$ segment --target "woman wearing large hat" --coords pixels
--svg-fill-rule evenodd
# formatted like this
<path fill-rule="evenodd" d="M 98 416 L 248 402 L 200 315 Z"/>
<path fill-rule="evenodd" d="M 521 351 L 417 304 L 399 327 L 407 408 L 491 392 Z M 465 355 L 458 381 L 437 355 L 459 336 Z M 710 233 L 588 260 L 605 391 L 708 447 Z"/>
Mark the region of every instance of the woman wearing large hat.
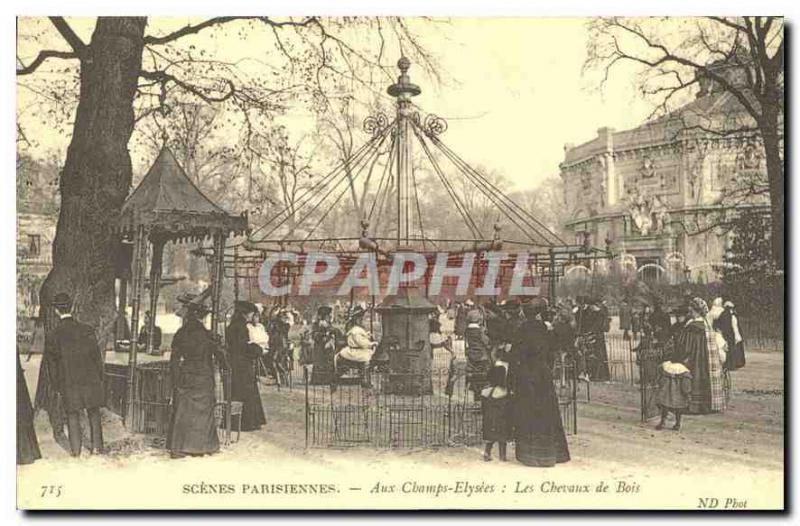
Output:
<path fill-rule="evenodd" d="M 189 455 L 198 455 L 214 453 L 219 450 L 219 441 L 215 422 L 214 409 L 216 403 L 213 359 L 216 358 L 224 364 L 225 358 L 212 335 L 201 322 L 210 310 L 196 296 L 184 295 L 177 299 L 183 304 L 180 312 L 184 319 L 183 325 L 173 337 L 170 364 L 173 389 L 172 411 L 167 440 L 167 448 L 174 459 Z"/>
<path fill-rule="evenodd" d="M 671 361 L 679 361 L 686 364 L 692 375 L 692 386 L 689 404 L 688 412 L 692 414 L 702 414 L 725 411 L 725 404 L 722 374 L 723 362 L 720 356 L 716 335 L 708 320 L 709 309 L 707 304 L 702 298 L 694 298 L 688 303 L 689 318 L 678 336 L 675 348 L 676 357 Z"/>
<path fill-rule="evenodd" d="M 231 399 L 242 403 L 241 431 L 254 431 L 267 423 L 258 387 L 257 374 L 257 360 L 261 357 L 263 350 L 261 346 L 251 338 L 249 324 L 257 324 L 258 308 L 252 303 L 244 301 L 237 301 L 234 308 L 234 313 L 226 330 L 226 340 L 231 368 Z"/>
<path fill-rule="evenodd" d="M 546 300 L 537 298 L 522 305 L 526 319 L 519 328 L 516 339 L 513 344 L 509 375 L 513 396 L 513 406 L 512 417 L 516 444 L 515 451 L 517 460 L 524 465 L 535 467 L 550 467 L 570 460 L 569 452 L 553 382 L 552 370 L 549 366 L 550 356 L 553 352 L 552 337 L 543 319 L 547 306 Z"/>

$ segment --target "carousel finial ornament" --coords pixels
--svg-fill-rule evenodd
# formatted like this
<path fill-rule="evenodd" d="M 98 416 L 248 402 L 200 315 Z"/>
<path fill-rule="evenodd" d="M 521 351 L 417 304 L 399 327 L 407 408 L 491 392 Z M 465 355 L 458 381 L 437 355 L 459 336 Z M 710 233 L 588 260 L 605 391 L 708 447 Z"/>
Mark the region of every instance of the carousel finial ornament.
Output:
<path fill-rule="evenodd" d="M 409 59 L 404 56 L 400 56 L 402 57 L 398 60 L 397 65 L 398 69 L 404 74 L 407 72 L 410 67 L 411 63 Z"/>
<path fill-rule="evenodd" d="M 411 97 L 419 95 L 422 92 L 420 87 L 410 82 L 410 78 L 408 73 L 411 63 L 409 59 L 403 56 L 397 61 L 397 66 L 401 73 L 397 80 L 397 82 L 388 87 L 387 92 L 390 95 L 404 101 L 408 101 Z"/>

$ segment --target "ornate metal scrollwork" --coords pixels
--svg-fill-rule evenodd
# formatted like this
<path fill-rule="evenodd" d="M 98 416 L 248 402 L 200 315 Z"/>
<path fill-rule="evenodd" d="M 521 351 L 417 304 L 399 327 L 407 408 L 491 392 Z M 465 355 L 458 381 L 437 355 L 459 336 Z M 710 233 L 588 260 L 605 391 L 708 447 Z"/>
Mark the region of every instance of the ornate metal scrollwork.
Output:
<path fill-rule="evenodd" d="M 447 130 L 447 121 L 444 119 L 433 114 L 430 114 L 425 117 L 423 125 L 424 130 L 430 135 L 439 135 L 443 133 Z"/>
<path fill-rule="evenodd" d="M 379 135 L 389 124 L 389 118 L 383 113 L 382 112 L 372 115 L 366 118 L 363 123 L 363 130 L 373 136 Z"/>

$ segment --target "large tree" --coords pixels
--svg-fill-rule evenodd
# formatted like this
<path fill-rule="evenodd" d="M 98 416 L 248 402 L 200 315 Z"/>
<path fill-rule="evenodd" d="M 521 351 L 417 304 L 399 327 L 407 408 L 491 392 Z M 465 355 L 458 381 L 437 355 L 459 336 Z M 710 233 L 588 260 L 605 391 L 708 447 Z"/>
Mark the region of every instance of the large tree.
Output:
<path fill-rule="evenodd" d="M 771 240 L 773 257 L 778 268 L 784 268 L 784 175 L 783 152 L 784 78 L 784 42 L 783 19 L 779 17 L 708 17 L 704 18 L 601 18 L 591 22 L 587 66 L 602 72 L 602 84 L 614 68 L 628 64 L 636 72 L 642 94 L 653 99 L 658 112 L 667 113 L 698 88 L 699 84 L 709 80 L 728 93 L 738 102 L 748 120 L 734 123 L 693 123 L 693 127 L 703 132 L 726 136 L 757 133 L 764 152 L 771 209 Z M 729 75 L 732 67 L 740 74 Z"/>
<path fill-rule="evenodd" d="M 60 42 L 54 49 L 41 49 L 30 61 L 18 56 L 17 77 L 34 77 L 50 64 L 67 64 L 78 77 L 79 92 L 69 146 L 60 180 L 61 206 L 53 248 L 53 267 L 40 292 L 40 304 L 47 305 L 56 291 L 70 292 L 83 319 L 97 326 L 103 336 L 109 335 L 114 316 L 115 255 L 118 239 L 113 225 L 132 184 L 132 167 L 129 144 L 136 123 L 154 114 L 169 112 L 170 101 L 192 102 L 223 107 L 230 117 L 229 127 L 240 130 L 249 155 L 259 156 L 259 136 L 267 136 L 268 122 L 292 103 L 303 104 L 328 95 L 328 87 L 345 79 L 365 84 L 392 79 L 395 57 L 384 57 L 388 40 L 403 40 L 405 52 L 424 68 L 434 68 L 434 63 L 403 19 L 321 19 L 316 17 L 275 19 L 268 17 L 222 17 L 200 20 L 178 28 L 147 33 L 148 19 L 141 17 L 99 17 L 87 43 L 63 17 L 49 18 Z M 268 48 L 257 48 L 257 56 L 231 57 L 226 46 L 216 46 L 217 39 L 237 40 L 248 50 L 247 37 L 258 34 L 268 43 Z M 369 70 L 370 78 L 356 78 L 355 72 Z M 263 56 L 278 57 L 274 63 L 264 65 Z M 63 103 L 69 95 L 57 94 L 56 98 Z M 51 89 L 40 89 L 41 93 L 52 97 Z"/>

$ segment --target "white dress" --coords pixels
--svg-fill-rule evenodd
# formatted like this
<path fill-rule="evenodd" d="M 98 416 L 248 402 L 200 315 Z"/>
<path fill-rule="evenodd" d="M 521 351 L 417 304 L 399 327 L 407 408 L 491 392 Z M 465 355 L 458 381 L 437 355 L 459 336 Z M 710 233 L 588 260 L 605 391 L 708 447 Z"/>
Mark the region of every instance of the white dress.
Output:
<path fill-rule="evenodd" d="M 347 346 L 341 350 L 337 356 L 355 362 L 366 363 L 370 361 L 375 351 L 375 348 L 368 332 L 362 327 L 355 325 L 347 332 Z"/>
<path fill-rule="evenodd" d="M 249 343 L 253 343 L 259 346 L 264 350 L 269 349 L 269 336 L 262 323 L 253 324 L 248 322 L 247 326 L 249 337 Z"/>

